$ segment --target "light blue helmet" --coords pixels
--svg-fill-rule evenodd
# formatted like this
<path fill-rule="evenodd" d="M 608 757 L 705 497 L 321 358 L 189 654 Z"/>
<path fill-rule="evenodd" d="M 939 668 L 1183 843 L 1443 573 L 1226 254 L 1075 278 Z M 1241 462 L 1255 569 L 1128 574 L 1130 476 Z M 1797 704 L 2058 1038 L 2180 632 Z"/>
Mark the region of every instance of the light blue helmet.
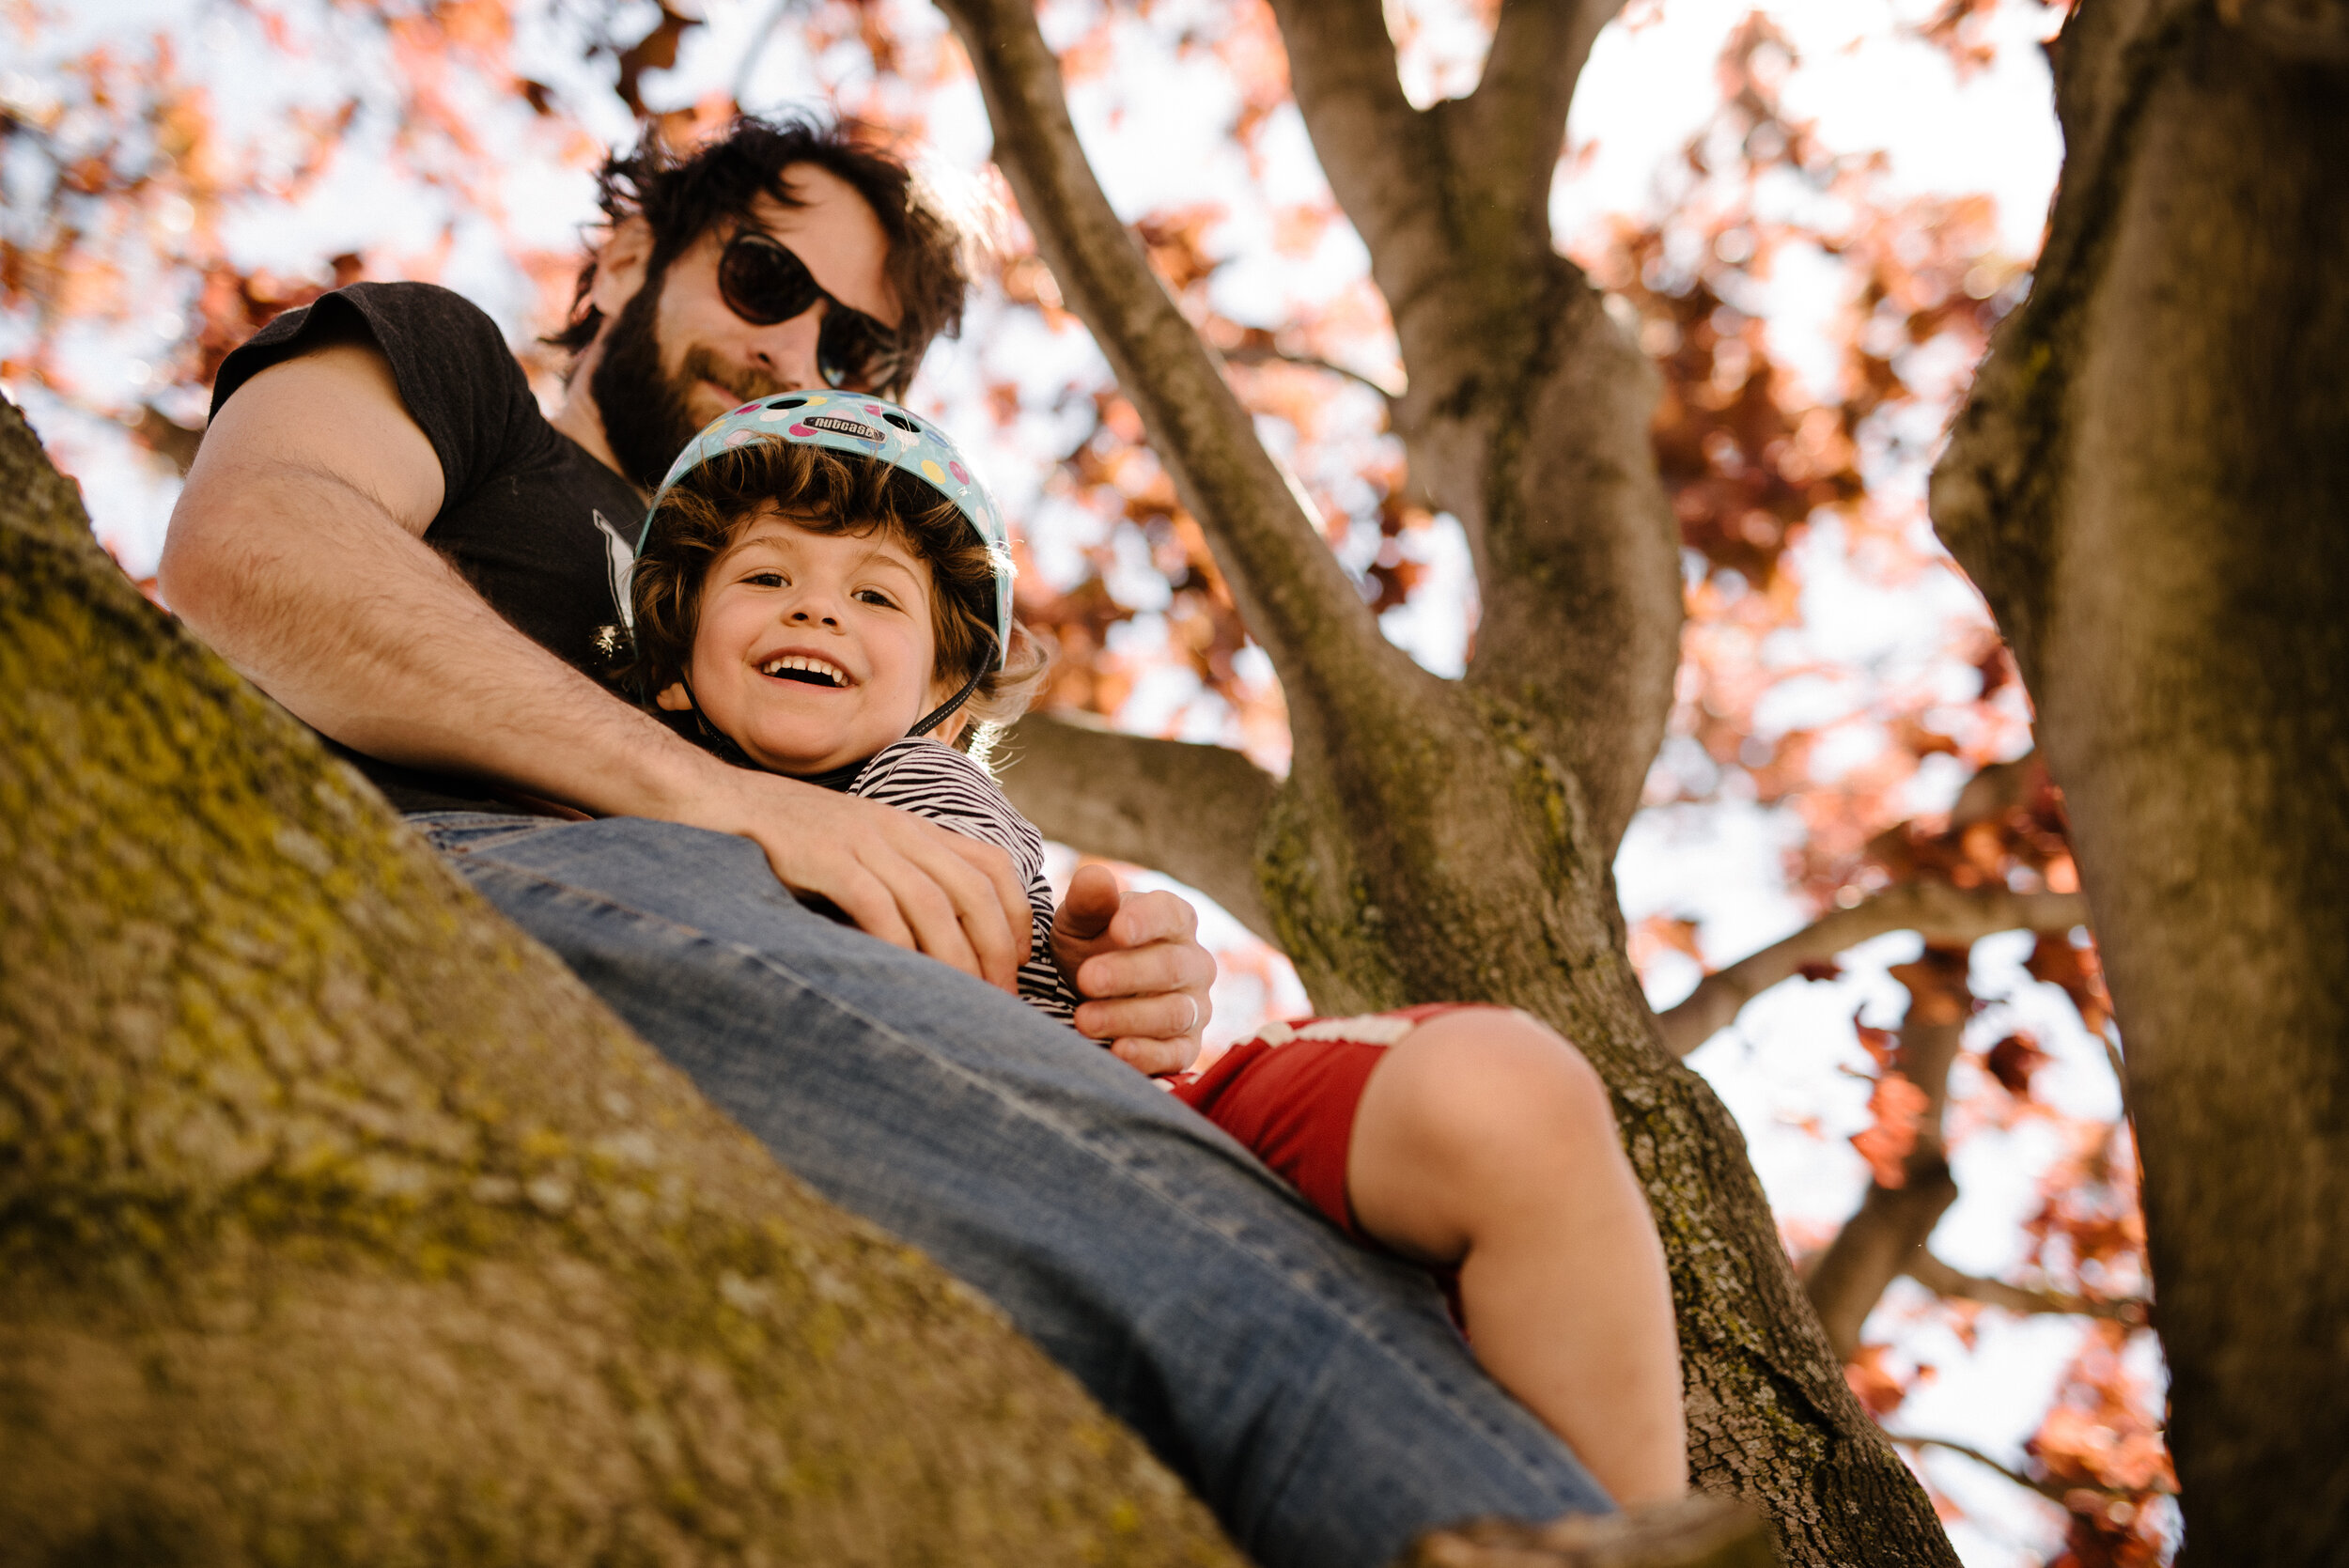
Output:
<path fill-rule="evenodd" d="M 653 517 L 669 489 L 692 470 L 722 452 L 765 438 L 879 459 L 920 479 L 957 507 L 985 543 L 996 584 L 994 622 L 1000 663 L 1008 663 L 1015 571 L 1007 529 L 988 490 L 950 438 L 933 425 L 897 404 L 865 394 L 818 390 L 788 392 L 739 406 L 704 427 L 673 463 L 648 508 L 634 545 L 641 555 Z M 632 605 L 623 601 L 623 612 L 632 623 Z"/>

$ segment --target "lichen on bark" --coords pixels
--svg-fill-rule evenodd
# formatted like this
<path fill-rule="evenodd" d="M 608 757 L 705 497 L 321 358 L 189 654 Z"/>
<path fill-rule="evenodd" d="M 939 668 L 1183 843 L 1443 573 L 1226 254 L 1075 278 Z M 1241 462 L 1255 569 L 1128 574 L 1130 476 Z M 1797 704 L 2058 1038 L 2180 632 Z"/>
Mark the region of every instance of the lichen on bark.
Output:
<path fill-rule="evenodd" d="M 86 520 L 13 408 L 0 405 L 0 1533 L 7 1560 L 243 1563 L 1237 1563 L 1210 1519 L 1160 1466 L 990 1310 L 916 1253 L 817 1201 L 614 1019 L 568 972 L 470 894 L 349 769 L 139 598 L 89 539 Z"/>

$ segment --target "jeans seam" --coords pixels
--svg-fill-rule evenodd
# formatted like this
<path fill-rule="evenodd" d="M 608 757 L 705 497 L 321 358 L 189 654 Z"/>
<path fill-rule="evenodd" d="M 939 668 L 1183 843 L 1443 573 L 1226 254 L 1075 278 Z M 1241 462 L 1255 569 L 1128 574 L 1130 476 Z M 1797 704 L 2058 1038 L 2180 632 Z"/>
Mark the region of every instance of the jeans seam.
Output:
<path fill-rule="evenodd" d="M 560 896 L 628 916 L 770 971 L 796 988 L 955 1076 L 1027 1122 L 1053 1129 L 1100 1165 L 1119 1172 L 1147 1191 L 1161 1211 L 1219 1239 L 1270 1273 L 1283 1290 L 1304 1292 L 1323 1311 L 1342 1322 L 1464 1424 L 1482 1433 L 1489 1448 L 1508 1460 L 1526 1480 L 1539 1485 L 1548 1481 L 1537 1458 L 1485 1421 L 1472 1405 L 1455 1397 L 1455 1390 L 1378 1330 L 1333 1298 L 1325 1287 L 1330 1278 L 1317 1264 L 1302 1267 L 1294 1260 L 1268 1253 L 1225 1224 L 1185 1209 L 1153 1172 L 1124 1160 L 971 1069 L 933 1050 L 890 1024 L 825 991 L 773 956 L 599 892 L 583 889 L 543 872 L 492 858 L 489 862 L 503 873 L 532 881 Z M 1279 1516 L 1278 1501 L 1295 1479 L 1305 1444 L 1286 1459 L 1265 1513 L 1268 1518 Z M 1303 1210 L 1320 1224 L 1329 1221 L 1308 1206 Z"/>

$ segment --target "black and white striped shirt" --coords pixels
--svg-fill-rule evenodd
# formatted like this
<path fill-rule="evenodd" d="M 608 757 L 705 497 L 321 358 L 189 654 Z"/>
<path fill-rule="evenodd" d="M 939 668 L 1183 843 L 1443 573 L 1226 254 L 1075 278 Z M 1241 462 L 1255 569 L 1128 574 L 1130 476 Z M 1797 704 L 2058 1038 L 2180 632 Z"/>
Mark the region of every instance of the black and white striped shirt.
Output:
<path fill-rule="evenodd" d="M 1033 913 L 1032 958 L 1019 971 L 1019 995 L 1047 1016 L 1069 1023 L 1081 1000 L 1051 957 L 1052 895 L 1043 869 L 1043 841 L 1039 831 L 1015 810 L 985 768 L 962 753 L 926 737 L 900 739 L 875 755 L 848 786 L 848 793 L 913 813 L 963 834 L 998 846 L 1009 854 L 1027 889 Z"/>

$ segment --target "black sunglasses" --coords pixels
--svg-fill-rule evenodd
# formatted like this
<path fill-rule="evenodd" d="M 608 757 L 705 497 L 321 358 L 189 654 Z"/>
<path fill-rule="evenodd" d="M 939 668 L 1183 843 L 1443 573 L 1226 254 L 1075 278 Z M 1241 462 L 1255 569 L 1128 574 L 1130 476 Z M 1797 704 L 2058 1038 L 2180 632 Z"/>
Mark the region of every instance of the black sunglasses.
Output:
<path fill-rule="evenodd" d="M 753 325 L 770 325 L 799 317 L 820 301 L 829 302 L 817 340 L 816 365 L 829 387 L 878 391 L 894 384 L 906 352 L 896 334 L 871 317 L 842 303 L 821 287 L 802 260 L 782 242 L 754 229 L 738 232 L 724 246 L 717 268 L 722 299 L 736 315 Z"/>

